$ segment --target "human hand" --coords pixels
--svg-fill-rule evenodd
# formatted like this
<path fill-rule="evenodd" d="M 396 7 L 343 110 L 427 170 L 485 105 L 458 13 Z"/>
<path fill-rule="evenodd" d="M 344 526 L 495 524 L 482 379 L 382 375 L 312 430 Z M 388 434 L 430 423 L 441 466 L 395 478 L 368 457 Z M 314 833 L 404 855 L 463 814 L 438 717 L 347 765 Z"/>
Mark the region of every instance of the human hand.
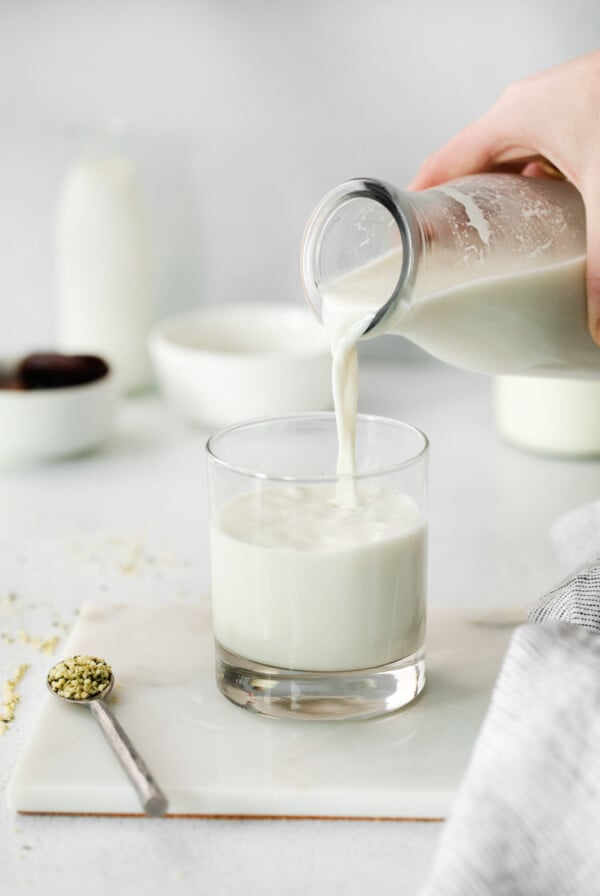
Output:
<path fill-rule="evenodd" d="M 464 175 L 492 170 L 512 164 L 524 174 L 535 176 L 547 174 L 543 160 L 547 160 L 580 190 L 586 207 L 588 323 L 592 337 L 600 346 L 600 50 L 544 71 L 509 86 L 494 105 L 479 119 L 460 132 L 443 147 L 427 159 L 408 189 L 421 190 Z"/>

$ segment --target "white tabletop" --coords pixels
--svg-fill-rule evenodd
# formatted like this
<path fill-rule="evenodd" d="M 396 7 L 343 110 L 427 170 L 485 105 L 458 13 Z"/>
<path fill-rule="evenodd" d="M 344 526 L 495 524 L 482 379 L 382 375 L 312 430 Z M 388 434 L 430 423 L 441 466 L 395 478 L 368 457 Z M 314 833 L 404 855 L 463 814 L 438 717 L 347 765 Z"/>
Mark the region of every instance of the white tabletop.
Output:
<path fill-rule="evenodd" d="M 39 707 L 44 672 L 53 660 L 25 642 L 8 639 L 20 630 L 33 637 L 65 633 L 82 601 L 206 600 L 209 585 L 206 494 L 203 449 L 207 433 L 184 426 L 154 395 L 124 402 L 114 440 L 103 453 L 50 467 L 0 473 L 0 634 L 0 681 L 6 680 L 20 663 L 32 664 L 19 686 L 22 697 L 15 721 L 0 742 L 0 786 L 4 788 Z M 429 823 L 302 821 L 161 820 L 14 816 L 0 800 L 0 893 L 101 896 L 110 893 L 180 894 L 249 892 L 263 894 L 362 894 L 376 882 L 379 889 L 413 896 L 426 877 L 442 827 Z M 561 512 L 597 497 L 600 464 L 543 458 L 516 451 L 495 438 L 491 421 L 491 385 L 488 379 L 457 371 L 419 356 L 392 364 L 369 362 L 361 370 L 361 410 L 398 417 L 421 427 L 431 439 L 430 602 L 448 606 L 511 606 L 531 603 L 562 575 L 548 540 L 549 526 Z"/>

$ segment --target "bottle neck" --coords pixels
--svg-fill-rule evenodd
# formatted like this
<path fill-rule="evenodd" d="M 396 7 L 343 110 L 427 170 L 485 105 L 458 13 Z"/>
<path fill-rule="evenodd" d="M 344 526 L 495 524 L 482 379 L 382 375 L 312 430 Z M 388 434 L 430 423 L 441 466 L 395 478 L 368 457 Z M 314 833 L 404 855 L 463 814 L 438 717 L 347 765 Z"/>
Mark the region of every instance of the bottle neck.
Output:
<path fill-rule="evenodd" d="M 369 308 L 373 313 L 364 335 L 370 337 L 385 331 L 402 298 L 412 293 L 424 243 L 425 232 L 419 207 L 409 195 L 382 181 L 373 179 L 356 179 L 341 184 L 326 195 L 315 209 L 308 223 L 303 240 L 301 266 L 304 290 L 308 301 L 319 320 L 323 319 L 323 294 L 334 284 L 346 283 L 349 290 L 356 295 L 361 277 L 370 285 Z M 381 259 L 385 259 L 385 275 L 380 269 L 377 276 L 368 274 Z"/>

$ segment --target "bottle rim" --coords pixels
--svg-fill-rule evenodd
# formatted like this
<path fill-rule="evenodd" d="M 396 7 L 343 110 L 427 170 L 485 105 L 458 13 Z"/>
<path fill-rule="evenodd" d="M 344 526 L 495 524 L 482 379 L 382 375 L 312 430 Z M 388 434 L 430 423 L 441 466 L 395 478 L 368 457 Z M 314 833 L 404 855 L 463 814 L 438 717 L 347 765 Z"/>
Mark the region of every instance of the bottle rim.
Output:
<path fill-rule="evenodd" d="M 420 237 L 419 230 L 415 223 L 415 210 L 407 194 L 400 192 L 384 181 L 372 178 L 356 178 L 344 182 L 327 193 L 315 208 L 307 224 L 302 242 L 301 261 L 301 277 L 305 296 L 317 319 L 322 323 L 322 300 L 320 290 L 322 283 L 320 263 L 325 230 L 333 215 L 345 204 L 352 199 L 365 198 L 380 204 L 389 214 L 397 226 L 402 248 L 402 260 L 397 282 L 390 296 L 374 315 L 364 333 L 363 338 L 375 335 L 383 329 L 381 325 L 396 308 L 402 296 L 414 284 Z"/>

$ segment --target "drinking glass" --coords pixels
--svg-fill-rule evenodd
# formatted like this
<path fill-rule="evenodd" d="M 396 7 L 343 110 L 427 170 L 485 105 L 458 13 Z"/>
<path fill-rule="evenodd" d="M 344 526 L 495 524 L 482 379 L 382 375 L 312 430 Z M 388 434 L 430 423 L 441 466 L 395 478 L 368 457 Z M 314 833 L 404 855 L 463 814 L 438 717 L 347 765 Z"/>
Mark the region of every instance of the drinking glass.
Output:
<path fill-rule="evenodd" d="M 428 440 L 423 433 L 404 422 L 359 414 L 356 431 L 356 476 L 336 476 L 337 433 L 334 413 L 315 413 L 249 421 L 223 429 L 206 443 L 210 504 L 210 545 L 217 686 L 234 704 L 264 715 L 314 719 L 358 718 L 384 714 L 410 703 L 421 692 L 425 681 L 424 647 L 426 607 Z"/>

